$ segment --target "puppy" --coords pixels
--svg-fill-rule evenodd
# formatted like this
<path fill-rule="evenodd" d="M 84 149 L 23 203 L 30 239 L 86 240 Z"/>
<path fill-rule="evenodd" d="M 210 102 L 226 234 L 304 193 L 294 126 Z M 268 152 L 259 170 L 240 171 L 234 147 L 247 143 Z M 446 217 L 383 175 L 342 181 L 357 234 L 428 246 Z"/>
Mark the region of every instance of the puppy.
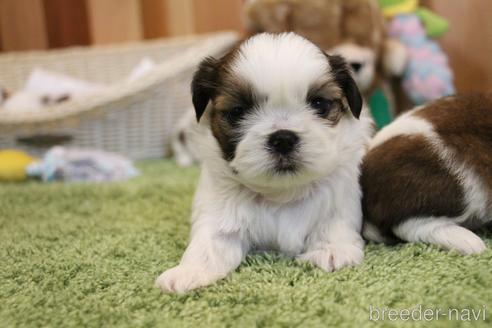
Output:
<path fill-rule="evenodd" d="M 210 284 L 224 277 L 241 263 L 250 250 L 276 250 L 286 255 L 310 262 L 326 271 L 332 271 L 347 266 L 360 264 L 363 259 L 363 240 L 360 234 L 362 219 L 360 200 L 359 167 L 371 129 L 371 120 L 361 113 L 363 101 L 342 57 L 327 55 L 312 43 L 293 33 L 281 34 L 260 34 L 252 37 L 220 59 L 208 58 L 201 63 L 192 83 L 193 102 L 199 124 L 204 131 L 199 149 L 202 170 L 193 205 L 191 239 L 179 265 L 166 271 L 156 279 L 156 286 L 165 291 L 179 293 Z"/>
<path fill-rule="evenodd" d="M 379 132 L 371 142 L 369 151 L 363 159 L 361 183 L 363 191 L 364 235 L 367 239 L 384 242 L 402 240 L 412 242 L 422 242 L 435 244 L 445 249 L 458 251 L 463 254 L 481 253 L 485 248 L 483 241 L 469 229 L 474 229 L 485 225 L 492 220 L 492 94 L 480 95 L 448 97 L 413 110 L 405 114 Z"/>
<path fill-rule="evenodd" d="M 196 121 L 196 115 L 193 109 L 187 110 L 178 121 L 171 137 L 171 146 L 173 157 L 177 164 L 182 167 L 187 167 L 200 162 L 198 145 L 200 144 L 199 140 L 203 137 L 201 133 L 200 128 Z"/>

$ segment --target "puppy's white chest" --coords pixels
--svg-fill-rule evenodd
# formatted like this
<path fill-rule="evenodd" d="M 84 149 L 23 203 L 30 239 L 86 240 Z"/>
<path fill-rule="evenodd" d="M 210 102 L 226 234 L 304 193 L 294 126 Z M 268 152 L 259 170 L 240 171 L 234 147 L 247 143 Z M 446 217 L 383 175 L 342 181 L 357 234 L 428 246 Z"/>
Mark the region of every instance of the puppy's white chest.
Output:
<path fill-rule="evenodd" d="M 273 204 L 265 201 L 261 201 L 249 205 L 252 209 L 251 214 L 248 218 L 246 225 L 243 229 L 253 248 L 265 250 L 273 249 L 292 256 L 300 253 L 305 249 L 306 240 L 316 227 L 317 223 L 323 220 L 329 220 L 330 214 L 329 205 L 330 201 L 327 197 L 323 203 L 322 198 L 319 194 L 308 199 L 291 203 L 279 205 Z"/>

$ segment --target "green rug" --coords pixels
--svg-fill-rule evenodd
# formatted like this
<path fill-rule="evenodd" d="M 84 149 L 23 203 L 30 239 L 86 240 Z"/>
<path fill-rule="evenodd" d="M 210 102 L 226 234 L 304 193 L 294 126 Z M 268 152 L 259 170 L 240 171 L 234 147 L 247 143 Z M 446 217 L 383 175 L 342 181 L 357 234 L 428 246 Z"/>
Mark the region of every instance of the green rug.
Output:
<path fill-rule="evenodd" d="M 311 266 L 275 254 L 253 255 L 225 280 L 207 288 L 184 295 L 166 295 L 153 288 L 154 279 L 165 269 L 177 264 L 186 245 L 190 226 L 188 220 L 193 190 L 199 172 L 195 169 L 180 169 L 170 162 L 152 162 L 141 165 L 143 176 L 129 182 L 107 185 L 72 185 L 35 183 L 0 185 L 0 326 L 87 327 L 218 327 L 288 327 L 292 326 L 313 327 L 368 327 L 376 324 L 410 326 L 468 326 L 467 319 L 477 326 L 492 327 L 492 249 L 479 256 L 463 257 L 456 254 L 443 252 L 432 246 L 410 244 L 391 247 L 371 244 L 367 248 L 364 265 L 329 274 Z M 445 312 L 455 309 L 450 318 L 444 316 L 424 317 L 424 310 L 440 309 Z M 387 317 L 381 321 L 383 309 L 401 310 L 396 322 Z M 413 311 L 415 321 L 406 317 L 405 310 Z M 492 238 L 489 234 L 484 236 L 491 248 Z M 471 310 L 480 317 L 476 320 L 472 317 Z"/>

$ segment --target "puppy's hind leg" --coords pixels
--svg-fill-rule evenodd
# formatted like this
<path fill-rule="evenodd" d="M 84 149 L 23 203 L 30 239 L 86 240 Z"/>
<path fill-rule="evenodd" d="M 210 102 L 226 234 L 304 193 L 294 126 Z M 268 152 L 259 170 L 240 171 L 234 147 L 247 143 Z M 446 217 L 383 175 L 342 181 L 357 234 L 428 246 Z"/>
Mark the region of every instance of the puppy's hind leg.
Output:
<path fill-rule="evenodd" d="M 379 243 L 383 243 L 385 242 L 385 238 L 381 233 L 377 227 L 371 223 L 367 222 L 364 222 L 363 227 L 362 234 L 365 239 Z"/>
<path fill-rule="evenodd" d="M 437 245 L 447 250 L 455 250 L 464 255 L 476 254 L 480 253 L 486 249 L 484 242 L 473 232 L 456 224 L 451 218 L 439 217 L 432 217 L 428 218 L 418 218 L 410 219 L 393 228 L 394 234 L 403 240 L 410 242 L 423 242 Z"/>

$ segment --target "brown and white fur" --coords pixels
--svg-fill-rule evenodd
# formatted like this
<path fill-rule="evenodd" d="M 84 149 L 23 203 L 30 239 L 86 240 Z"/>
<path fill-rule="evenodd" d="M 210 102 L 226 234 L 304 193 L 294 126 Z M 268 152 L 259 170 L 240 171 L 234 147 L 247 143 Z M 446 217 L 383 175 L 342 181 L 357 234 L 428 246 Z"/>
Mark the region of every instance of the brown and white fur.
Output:
<path fill-rule="evenodd" d="M 156 281 L 156 286 L 167 292 L 183 292 L 210 284 L 222 278 L 239 266 L 250 250 L 276 250 L 286 255 L 310 262 L 326 271 L 330 271 L 361 263 L 363 255 L 361 196 L 359 181 L 359 166 L 371 133 L 371 121 L 362 109 L 362 98 L 342 57 L 327 55 L 312 43 L 293 33 L 279 34 L 260 34 L 252 37 L 220 59 L 209 58 L 203 61 L 194 77 L 192 85 L 193 101 L 202 136 L 198 138 L 201 166 L 201 176 L 193 204 L 191 239 L 180 263 L 162 274 Z"/>
<path fill-rule="evenodd" d="M 492 220 L 492 94 L 484 95 L 456 96 L 445 98 L 415 109 L 403 115 L 378 133 L 370 144 L 370 149 L 363 161 L 361 183 L 363 191 L 363 208 L 365 220 L 364 235 L 367 239 L 378 241 L 389 241 L 395 237 L 405 241 L 435 244 L 445 249 L 458 251 L 463 254 L 481 253 L 485 248 L 484 242 L 471 230 L 485 225 Z"/>

